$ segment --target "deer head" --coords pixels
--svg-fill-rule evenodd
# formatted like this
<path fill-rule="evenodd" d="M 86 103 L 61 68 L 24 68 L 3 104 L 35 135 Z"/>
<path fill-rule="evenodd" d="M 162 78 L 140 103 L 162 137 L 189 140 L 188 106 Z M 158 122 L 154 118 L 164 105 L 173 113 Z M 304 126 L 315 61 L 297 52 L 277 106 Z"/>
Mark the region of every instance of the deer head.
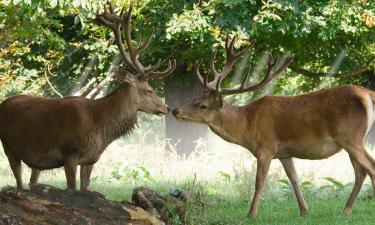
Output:
<path fill-rule="evenodd" d="M 234 37 L 230 40 L 228 36 L 225 43 L 226 57 L 226 62 L 223 68 L 219 73 L 215 67 L 216 50 L 213 51 L 210 61 L 210 72 L 213 78 L 213 81 L 208 81 L 208 75 L 201 74 L 201 70 L 202 62 L 200 61 L 195 64 L 195 73 L 197 78 L 203 86 L 203 95 L 193 100 L 192 102 L 182 106 L 173 110 L 173 114 L 177 119 L 193 121 L 203 123 L 209 123 L 222 108 L 224 104 L 223 100 L 223 96 L 230 95 L 252 91 L 262 88 L 273 79 L 280 75 L 283 70 L 287 68 L 293 57 L 290 53 L 280 65 L 269 53 L 268 60 L 266 73 L 263 79 L 257 85 L 246 86 L 247 81 L 251 73 L 248 71 L 243 77 L 240 86 L 236 88 L 221 88 L 220 84 L 230 72 L 236 61 L 241 58 L 252 48 L 255 43 L 254 39 L 244 48 L 238 52 L 234 52 L 233 48 L 237 37 Z M 277 68 L 274 67 L 278 64 Z"/>
<path fill-rule="evenodd" d="M 133 44 L 131 32 L 131 22 L 132 6 L 125 15 L 123 8 L 118 16 L 110 3 L 109 6 L 105 8 L 103 13 L 97 15 L 97 18 L 101 20 L 105 26 L 110 27 L 114 34 L 116 44 L 124 61 L 129 68 L 127 69 L 121 67 L 118 69 L 118 73 L 120 82 L 125 83 L 131 90 L 133 100 L 138 106 L 138 110 L 154 114 L 166 114 L 169 110 L 168 106 L 163 102 L 148 83 L 148 79 L 160 79 L 169 75 L 173 72 L 176 66 L 176 60 L 170 60 L 169 57 L 163 60 L 159 59 L 157 63 L 154 65 L 143 66 L 138 57 L 141 52 L 146 49 L 152 40 L 153 33 L 152 31 L 147 40 L 142 44 L 140 39 L 137 44 Z M 168 63 L 164 71 L 158 71 L 158 68 L 165 64 Z M 123 36 L 125 39 L 125 44 L 123 41 Z"/>

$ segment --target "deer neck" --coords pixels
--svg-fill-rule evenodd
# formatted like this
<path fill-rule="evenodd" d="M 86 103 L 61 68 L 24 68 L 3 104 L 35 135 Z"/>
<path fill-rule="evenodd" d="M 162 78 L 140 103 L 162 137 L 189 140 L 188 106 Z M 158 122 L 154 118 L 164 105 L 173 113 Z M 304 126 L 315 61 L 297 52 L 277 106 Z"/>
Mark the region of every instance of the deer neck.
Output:
<path fill-rule="evenodd" d="M 96 109 L 96 114 L 94 117 L 102 129 L 106 144 L 110 143 L 116 139 L 131 132 L 134 128 L 137 123 L 137 117 L 138 103 L 134 100 L 138 98 L 136 98 L 131 90 L 130 85 L 126 83 L 119 86 L 115 91 L 108 95 L 102 98 L 97 100 Z"/>
<path fill-rule="evenodd" d="M 246 114 L 243 111 L 241 107 L 236 106 L 226 103 L 225 102 L 223 107 L 214 117 L 212 121 L 208 123 L 210 129 L 226 141 L 238 144 L 243 146 L 246 145 L 243 134 L 245 133 L 248 126 L 248 122 Z"/>

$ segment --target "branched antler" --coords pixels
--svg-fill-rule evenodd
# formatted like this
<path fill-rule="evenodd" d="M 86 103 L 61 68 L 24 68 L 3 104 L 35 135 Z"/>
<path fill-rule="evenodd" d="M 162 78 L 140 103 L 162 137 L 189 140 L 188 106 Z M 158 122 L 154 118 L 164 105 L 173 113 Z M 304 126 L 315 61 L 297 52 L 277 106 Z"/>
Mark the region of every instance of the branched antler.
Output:
<path fill-rule="evenodd" d="M 132 70 L 136 72 L 136 75 L 134 75 L 128 71 L 127 71 L 130 75 L 138 77 L 142 79 L 157 78 L 161 78 L 166 76 L 172 73 L 176 66 L 176 61 L 170 59 L 170 57 L 164 60 L 159 59 L 155 65 L 149 65 L 146 67 L 142 65 L 138 58 L 139 54 L 148 47 L 152 39 L 153 35 L 153 30 L 145 42 L 143 44 L 139 40 L 137 44 L 133 45 L 132 41 L 131 32 L 131 21 L 132 7 L 130 7 L 128 11 L 124 17 L 124 10 L 123 8 L 118 16 L 116 13 L 111 3 L 109 6 L 105 8 L 103 13 L 97 14 L 97 18 L 101 20 L 105 26 L 109 27 L 113 31 L 116 43 L 117 46 L 125 62 Z M 163 71 L 156 71 L 160 66 L 165 64 L 168 60 L 168 67 Z M 124 45 L 122 38 L 122 32 L 123 30 L 127 49 L 125 49 Z"/>
<path fill-rule="evenodd" d="M 220 84 L 224 79 L 230 72 L 233 66 L 237 59 L 241 58 L 252 48 L 255 43 L 255 40 L 253 40 L 244 48 L 240 51 L 235 54 L 233 50 L 236 37 L 232 38 L 229 42 L 229 37 L 227 37 L 225 44 L 226 53 L 227 57 L 226 62 L 221 72 L 218 72 L 215 67 L 216 50 L 213 51 L 210 61 L 210 71 L 213 77 L 213 80 L 209 82 L 207 80 L 207 75 L 201 74 L 200 69 L 203 62 L 197 62 L 195 65 L 195 72 L 198 79 L 206 90 L 214 92 L 218 95 L 228 95 L 246 92 L 255 90 L 261 88 L 279 75 L 285 70 L 292 60 L 293 56 L 289 53 L 285 58 L 283 62 L 275 69 L 273 68 L 279 63 L 274 59 L 270 53 L 268 56 L 268 62 L 267 67 L 266 74 L 260 83 L 250 86 L 246 87 L 246 83 L 250 75 L 250 70 L 246 73 L 241 82 L 240 87 L 234 88 L 220 89 Z"/>

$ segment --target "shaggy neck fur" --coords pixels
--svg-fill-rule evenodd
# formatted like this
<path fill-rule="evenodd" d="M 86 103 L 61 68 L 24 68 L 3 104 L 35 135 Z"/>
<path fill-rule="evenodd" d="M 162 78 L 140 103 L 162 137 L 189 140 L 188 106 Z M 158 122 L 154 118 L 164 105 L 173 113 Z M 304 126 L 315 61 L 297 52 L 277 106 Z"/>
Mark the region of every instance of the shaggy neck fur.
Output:
<path fill-rule="evenodd" d="M 237 106 L 232 105 L 225 102 L 223 107 L 217 114 L 212 121 L 208 123 L 210 129 L 225 140 L 229 142 L 235 143 L 237 144 L 244 145 L 243 141 L 244 137 L 237 134 L 243 134 L 247 131 L 243 130 L 247 127 L 248 122 L 246 117 L 244 113 L 241 113 L 242 108 Z"/>
<path fill-rule="evenodd" d="M 130 85 L 126 83 L 119 86 L 114 92 L 102 98 L 97 100 L 98 104 L 96 105 L 98 114 L 96 118 L 98 123 L 99 123 L 103 133 L 105 142 L 106 145 L 110 143 L 121 136 L 125 135 L 131 132 L 134 128 L 137 122 L 137 117 L 138 103 L 133 99 L 137 99 L 133 95 Z"/>

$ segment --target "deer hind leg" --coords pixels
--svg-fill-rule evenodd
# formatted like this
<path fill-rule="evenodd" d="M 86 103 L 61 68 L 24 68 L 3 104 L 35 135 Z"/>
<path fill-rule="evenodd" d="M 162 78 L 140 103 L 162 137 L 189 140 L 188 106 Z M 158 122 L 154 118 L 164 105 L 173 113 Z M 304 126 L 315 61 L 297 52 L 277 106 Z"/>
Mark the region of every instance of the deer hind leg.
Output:
<path fill-rule="evenodd" d="M 64 165 L 65 173 L 66 176 L 68 189 L 75 190 L 76 190 L 76 175 L 78 163 L 76 159 L 73 156 L 66 161 Z"/>
<path fill-rule="evenodd" d="M 35 168 L 32 168 L 32 172 L 31 174 L 30 181 L 29 185 L 33 185 L 37 183 L 40 173 L 40 170 Z"/>
<path fill-rule="evenodd" d="M 299 206 L 300 210 L 300 215 L 302 216 L 306 216 L 308 213 L 308 208 L 301 191 L 298 182 L 298 175 L 295 168 L 294 163 L 292 158 L 286 158 L 284 159 L 280 159 L 280 160 L 289 179 L 293 187 Z"/>
<path fill-rule="evenodd" d="M 88 189 L 90 182 L 90 178 L 93 167 L 93 165 L 81 165 L 80 172 L 80 190 L 84 191 Z"/>
<path fill-rule="evenodd" d="M 358 164 L 350 155 L 350 159 L 355 172 L 355 183 L 349 198 L 347 202 L 346 206 L 343 211 L 344 214 L 349 215 L 352 213 L 352 209 L 356 199 L 359 193 L 367 174 L 366 170 L 362 168 L 360 164 Z"/>
<path fill-rule="evenodd" d="M 257 157 L 257 170 L 256 174 L 255 191 L 252 202 L 250 210 L 248 214 L 249 219 L 250 218 L 255 218 L 257 213 L 257 209 L 260 199 L 261 194 L 263 190 L 265 181 L 267 176 L 271 161 L 273 157 L 269 155 L 262 155 Z M 263 150 L 259 149 L 258 152 L 266 151 L 267 150 Z"/>
<path fill-rule="evenodd" d="M 371 163 L 372 169 L 373 167 L 375 172 L 375 161 L 370 154 L 369 155 L 367 151 L 365 151 L 365 155 L 367 159 L 369 162 L 370 165 Z M 374 193 L 375 196 L 375 176 L 371 176 L 369 173 L 371 180 Z"/>
<path fill-rule="evenodd" d="M 8 160 L 13 173 L 16 179 L 17 187 L 17 188 L 19 191 L 23 190 L 22 175 L 22 169 L 21 160 L 17 157 L 11 154 L 7 154 Z"/>

